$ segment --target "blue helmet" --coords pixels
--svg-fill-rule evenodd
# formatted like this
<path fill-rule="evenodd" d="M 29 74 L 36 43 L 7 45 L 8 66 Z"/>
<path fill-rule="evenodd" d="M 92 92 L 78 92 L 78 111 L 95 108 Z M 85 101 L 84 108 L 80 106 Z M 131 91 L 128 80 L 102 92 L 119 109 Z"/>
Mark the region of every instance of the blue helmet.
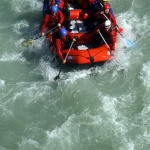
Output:
<path fill-rule="evenodd" d="M 66 36 L 67 34 L 67 32 L 65 28 L 61 28 L 59 31 L 59 35 L 62 36 Z"/>
<path fill-rule="evenodd" d="M 56 5 L 52 5 L 50 8 L 50 9 L 52 13 L 56 13 L 58 11 L 58 7 Z"/>

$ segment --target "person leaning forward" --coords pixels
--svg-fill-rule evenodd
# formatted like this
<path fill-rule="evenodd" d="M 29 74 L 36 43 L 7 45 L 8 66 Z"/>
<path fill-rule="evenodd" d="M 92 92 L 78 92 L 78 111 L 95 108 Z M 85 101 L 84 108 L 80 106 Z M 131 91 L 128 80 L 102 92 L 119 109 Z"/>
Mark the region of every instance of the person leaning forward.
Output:
<path fill-rule="evenodd" d="M 40 29 L 42 36 L 46 35 L 44 33 L 45 28 L 48 27 L 50 29 L 56 26 L 61 27 L 64 21 L 64 15 L 59 9 L 56 5 L 52 5 L 49 10 L 48 13 L 45 14 L 41 25 L 40 28 Z"/>
<path fill-rule="evenodd" d="M 104 23 L 107 19 L 111 20 L 111 21 L 115 26 L 117 24 L 116 20 L 112 14 L 111 15 L 110 9 L 110 5 L 108 4 L 104 4 L 102 10 L 97 11 L 97 13 L 95 13 L 94 17 L 96 21 L 98 21 L 100 23 Z"/>
<path fill-rule="evenodd" d="M 75 43 L 74 43 L 76 40 L 72 33 L 68 31 L 64 28 L 62 28 L 57 31 L 58 32 L 53 33 L 53 41 L 55 45 L 56 48 L 56 52 L 59 58 L 62 60 L 63 64 L 67 63 L 65 62 L 67 61 L 63 58 L 62 51 L 64 49 L 69 49 L 72 41 L 74 44 L 73 43 L 73 47 L 75 47 Z"/>
<path fill-rule="evenodd" d="M 108 1 L 109 0 L 101 0 L 100 3 L 99 9 L 101 9 L 102 10 L 104 5 L 107 4 L 110 6 L 109 11 L 113 16 L 114 17 L 115 17 L 112 9 Z"/>
<path fill-rule="evenodd" d="M 113 54 L 115 50 L 116 46 L 116 42 L 117 34 L 116 26 L 113 25 L 110 20 L 107 20 L 103 23 L 105 24 L 100 24 L 100 25 L 96 27 L 95 31 L 94 31 L 96 35 L 95 34 L 95 39 L 97 39 L 100 41 L 96 41 L 102 44 L 104 43 L 104 42 L 99 33 L 101 33 L 101 34 L 109 46 L 110 48 L 111 53 Z"/>

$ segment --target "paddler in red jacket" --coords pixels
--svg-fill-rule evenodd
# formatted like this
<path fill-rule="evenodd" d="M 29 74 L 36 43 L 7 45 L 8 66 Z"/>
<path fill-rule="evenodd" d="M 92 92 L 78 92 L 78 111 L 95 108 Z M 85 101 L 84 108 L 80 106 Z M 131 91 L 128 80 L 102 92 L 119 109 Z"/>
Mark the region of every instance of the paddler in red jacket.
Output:
<path fill-rule="evenodd" d="M 116 20 L 112 14 L 111 15 L 110 9 L 110 5 L 108 4 L 104 4 L 103 6 L 103 10 L 99 10 L 94 16 L 95 19 L 100 23 L 104 23 L 107 19 L 112 20 L 110 21 L 114 24 L 112 25 L 115 25 L 117 24 Z"/>
<path fill-rule="evenodd" d="M 109 46 L 110 48 L 111 53 L 113 54 L 115 50 L 116 42 L 117 33 L 116 26 L 113 25 L 110 20 L 106 20 L 104 24 L 100 24 L 99 27 L 98 25 L 94 32 L 96 33 L 95 38 L 95 39 L 99 39 L 101 41 L 95 41 L 95 42 L 103 44 L 104 43 L 105 43 L 101 36 L 102 35 L 105 40 Z M 101 35 L 100 34 L 101 32 Z"/>
<path fill-rule="evenodd" d="M 110 13 L 114 16 L 114 14 L 109 2 L 107 1 L 109 0 L 100 0 L 100 3 L 98 4 L 100 4 L 98 9 L 101 9 L 102 10 L 104 5 L 107 4 L 110 6 L 110 10 L 109 8 Z"/>
<path fill-rule="evenodd" d="M 65 61 L 62 54 L 62 49 L 69 49 L 71 44 L 71 42 L 75 42 L 76 40 L 73 35 L 73 34 L 68 31 L 64 28 L 61 28 L 60 30 L 54 33 L 53 34 L 53 41 L 56 48 L 56 51 L 58 56 L 62 61 L 64 65 L 66 63 L 66 59 Z"/>
<path fill-rule="evenodd" d="M 44 16 L 42 23 L 40 27 L 40 30 L 42 34 L 43 37 L 44 35 L 44 31 L 47 25 L 49 29 L 50 29 L 56 26 L 61 27 L 64 22 L 64 15 L 59 9 L 56 5 L 52 5 L 50 8 L 49 12 L 46 14 Z"/>

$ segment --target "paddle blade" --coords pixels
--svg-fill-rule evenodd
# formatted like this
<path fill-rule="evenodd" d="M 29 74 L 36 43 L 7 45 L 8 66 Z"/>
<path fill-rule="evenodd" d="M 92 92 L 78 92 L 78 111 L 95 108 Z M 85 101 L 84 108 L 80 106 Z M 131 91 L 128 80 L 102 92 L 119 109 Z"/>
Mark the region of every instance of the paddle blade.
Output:
<path fill-rule="evenodd" d="M 32 44 L 34 40 L 33 39 L 29 39 L 28 41 L 22 43 L 21 45 L 24 46 L 31 45 Z"/>
<path fill-rule="evenodd" d="M 55 57 L 54 57 L 51 62 L 54 63 L 55 59 Z"/>
<path fill-rule="evenodd" d="M 55 82 L 57 79 L 61 79 L 60 78 L 58 74 L 54 79 Z"/>
<path fill-rule="evenodd" d="M 62 64 L 58 74 L 54 79 L 56 81 L 58 79 L 60 79 L 60 76 L 59 76 L 64 65 L 65 64 Z"/>
<path fill-rule="evenodd" d="M 130 41 L 132 40 L 126 39 L 125 38 L 127 46 L 130 47 L 135 47 L 135 44 L 132 42 Z"/>

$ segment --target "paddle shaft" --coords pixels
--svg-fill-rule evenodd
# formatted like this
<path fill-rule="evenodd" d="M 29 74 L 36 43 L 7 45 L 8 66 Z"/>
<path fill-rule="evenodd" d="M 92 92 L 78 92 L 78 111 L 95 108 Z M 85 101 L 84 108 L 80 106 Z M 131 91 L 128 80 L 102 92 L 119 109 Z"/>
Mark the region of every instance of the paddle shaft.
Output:
<path fill-rule="evenodd" d="M 58 75 L 53 79 L 55 80 L 59 79 L 59 76 L 64 65 L 64 64 L 61 65 Z M 66 56 L 65 57 L 64 61 L 65 59 L 65 62 L 69 54 L 71 49 L 74 42 L 72 42 Z"/>
<path fill-rule="evenodd" d="M 107 46 L 111 54 L 111 52 L 110 48 L 106 41 L 102 35 L 100 31 L 99 32 L 99 33 L 101 37 Z"/>
<path fill-rule="evenodd" d="M 100 35 L 107 46 L 112 56 L 113 56 L 115 55 L 111 53 L 111 50 L 109 46 L 100 32 L 99 33 Z M 123 68 L 119 63 L 117 60 L 115 60 L 117 64 Z"/>
<path fill-rule="evenodd" d="M 54 30 L 54 29 L 58 27 L 59 26 L 56 26 L 44 33 L 45 34 L 46 34 Z M 39 36 L 33 39 L 34 40 L 38 39 L 42 37 L 42 35 Z"/>

